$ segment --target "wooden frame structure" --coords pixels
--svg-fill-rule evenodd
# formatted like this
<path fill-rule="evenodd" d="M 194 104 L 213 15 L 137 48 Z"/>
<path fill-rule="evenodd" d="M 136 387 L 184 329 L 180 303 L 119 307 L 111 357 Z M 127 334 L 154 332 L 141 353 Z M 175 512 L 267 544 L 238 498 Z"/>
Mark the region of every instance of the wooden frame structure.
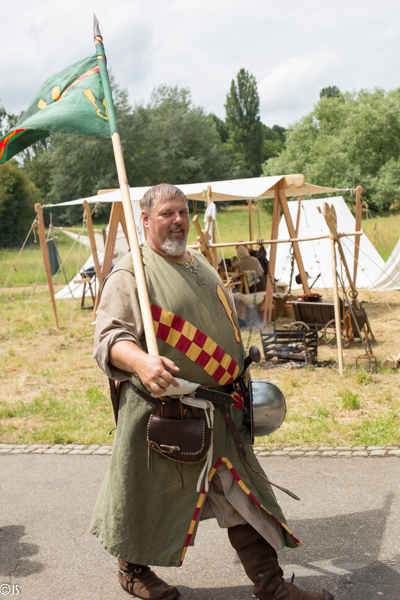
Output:
<path fill-rule="evenodd" d="M 305 294 L 310 291 L 299 245 L 302 239 L 298 237 L 301 200 L 308 190 L 304 188 L 305 177 L 301 174 L 282 176 L 272 189 L 274 194 L 272 223 L 270 240 L 261 240 L 264 244 L 271 244 L 269 266 L 270 276 L 267 282 L 266 297 L 264 317 L 264 325 L 268 325 L 271 321 L 273 297 L 273 284 L 276 264 L 277 244 L 290 241 L 293 245 L 294 260 L 296 261 L 302 286 Z M 127 240 L 128 240 L 127 229 L 122 202 L 118 200 L 112 202 L 107 238 L 105 244 L 103 262 L 100 268 L 97 256 L 97 250 L 89 204 L 85 200 L 83 204 L 86 214 L 86 221 L 91 248 L 94 259 L 96 273 L 99 284 L 96 296 L 94 311 L 97 311 L 102 283 L 111 271 L 114 250 L 119 224 L 121 225 Z M 197 247 L 208 256 L 211 264 L 217 269 L 217 259 L 216 248 L 237 245 L 237 241 L 230 243 L 215 243 L 215 233 L 212 240 L 209 232 L 210 222 L 202 229 L 196 215 L 193 220 L 197 233 L 197 244 L 191 247 Z M 358 262 L 359 242 L 362 209 L 361 204 L 362 187 L 358 185 L 356 200 L 356 231 L 348 234 L 356 236 L 353 283 L 355 282 Z M 295 226 L 290 215 L 286 190 L 290 189 L 304 189 L 303 194 L 298 193 L 298 211 Z M 242 243 L 249 245 L 257 245 L 253 232 L 253 199 L 248 198 L 249 224 L 250 241 Z M 278 240 L 278 232 L 281 213 L 284 216 L 290 237 L 288 240 Z M 213 201 L 212 185 L 207 185 L 207 205 Z M 120 190 L 99 190 L 98 195 L 107 193 Z M 320 236 L 316 238 L 306 238 L 309 239 L 320 239 L 327 236 Z M 50 291 L 53 299 L 55 293 Z M 54 309 L 56 316 L 55 302 L 54 300 Z M 188 194 L 189 199 L 192 194 Z M 58 317 L 56 321 L 58 327 Z"/>

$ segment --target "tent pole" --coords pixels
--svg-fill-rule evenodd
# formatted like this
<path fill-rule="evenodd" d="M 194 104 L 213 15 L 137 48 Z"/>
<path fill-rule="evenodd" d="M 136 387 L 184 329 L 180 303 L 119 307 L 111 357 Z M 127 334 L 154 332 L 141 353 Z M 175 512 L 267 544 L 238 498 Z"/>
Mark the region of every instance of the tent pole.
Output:
<path fill-rule="evenodd" d="M 292 238 L 296 238 L 296 233 L 292 221 L 287 201 L 286 195 L 283 189 L 279 189 L 279 199 L 286 222 L 290 237 Z M 310 289 L 308 285 L 306 272 L 305 271 L 300 251 L 299 246 L 297 242 L 293 242 L 293 250 L 296 261 L 298 266 L 300 278 L 302 283 L 303 289 L 305 294 L 310 294 Z"/>
<path fill-rule="evenodd" d="M 38 215 L 38 228 L 40 243 L 45 270 L 52 304 L 56 325 L 57 330 L 60 330 L 57 311 L 54 293 L 53 281 L 52 280 L 51 270 L 46 239 L 43 217 L 42 207 L 38 202 L 35 206 L 35 210 Z"/>
<path fill-rule="evenodd" d="M 271 320 L 272 312 L 274 287 L 273 282 L 274 282 L 275 268 L 277 249 L 277 244 L 270 245 L 270 253 L 267 283 L 264 310 L 264 316 L 263 325 L 268 326 Z M 275 188 L 271 234 L 271 239 L 277 239 L 279 226 L 280 215 L 281 209 L 279 199 L 279 182 Z"/>
<path fill-rule="evenodd" d="M 362 212 L 361 195 L 363 190 L 362 186 L 357 186 L 356 191 L 356 216 L 355 214 L 356 231 L 359 231 L 361 228 L 362 216 Z M 355 243 L 354 254 L 354 269 L 353 282 L 355 287 L 356 282 L 358 263 L 360 242 L 360 238 L 356 237 Z"/>
<path fill-rule="evenodd" d="M 336 212 L 333 206 L 329 206 L 325 201 L 323 207 L 323 212 L 325 219 L 330 231 L 330 236 L 332 260 L 332 277 L 334 300 L 335 323 L 338 354 L 339 375 L 343 377 L 343 360 L 342 337 L 342 333 L 340 309 L 340 304 L 337 280 L 337 265 L 335 247 L 335 242 L 337 238 L 337 221 Z"/>
<path fill-rule="evenodd" d="M 93 226 L 92 218 L 89 204 L 86 200 L 82 203 L 86 214 L 86 221 L 89 238 L 94 262 L 95 271 L 97 276 L 98 284 L 98 289 L 100 290 L 102 286 L 103 279 L 98 257 L 97 247 L 94 233 Z"/>
<path fill-rule="evenodd" d="M 101 271 L 102 283 L 109 274 L 111 270 L 116 238 L 121 215 L 123 212 L 123 208 L 121 202 L 114 202 L 112 206 L 109 223 L 109 229 L 105 245 L 103 260 Z M 96 313 L 100 300 L 101 286 L 99 286 L 97 291 L 94 308 L 94 321 L 96 317 Z"/>
<path fill-rule="evenodd" d="M 301 216 L 300 210 L 301 206 L 302 196 L 299 196 L 298 199 L 297 217 L 296 222 L 296 230 L 295 228 L 296 237 L 298 237 L 300 220 L 300 214 Z"/>

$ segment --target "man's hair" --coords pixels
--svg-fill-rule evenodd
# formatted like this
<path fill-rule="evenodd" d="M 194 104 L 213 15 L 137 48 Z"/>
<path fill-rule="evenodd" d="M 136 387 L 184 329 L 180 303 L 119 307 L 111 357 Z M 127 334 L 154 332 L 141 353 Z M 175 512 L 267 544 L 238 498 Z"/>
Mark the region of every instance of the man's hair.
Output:
<path fill-rule="evenodd" d="M 141 206 L 143 211 L 150 217 L 157 199 L 161 199 L 165 201 L 171 200 L 181 195 L 185 198 L 187 206 L 188 204 L 187 198 L 184 193 L 177 187 L 171 184 L 163 183 L 157 184 L 159 185 L 154 186 L 147 191 L 144 195 L 141 201 Z"/>

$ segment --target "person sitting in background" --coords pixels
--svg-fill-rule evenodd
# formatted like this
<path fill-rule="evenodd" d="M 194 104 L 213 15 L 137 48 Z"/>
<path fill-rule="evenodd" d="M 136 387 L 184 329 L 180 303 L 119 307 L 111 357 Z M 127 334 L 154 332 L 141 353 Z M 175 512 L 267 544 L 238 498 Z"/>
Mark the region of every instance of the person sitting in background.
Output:
<path fill-rule="evenodd" d="M 237 254 L 240 262 L 239 263 L 240 269 L 242 272 L 251 271 L 255 271 L 259 279 L 257 286 L 257 292 L 264 291 L 266 290 L 266 280 L 264 276 L 264 271 L 259 261 L 256 257 L 250 255 L 247 247 L 243 245 L 237 247 Z M 254 285 L 250 287 L 250 293 L 254 292 L 255 287 Z"/>

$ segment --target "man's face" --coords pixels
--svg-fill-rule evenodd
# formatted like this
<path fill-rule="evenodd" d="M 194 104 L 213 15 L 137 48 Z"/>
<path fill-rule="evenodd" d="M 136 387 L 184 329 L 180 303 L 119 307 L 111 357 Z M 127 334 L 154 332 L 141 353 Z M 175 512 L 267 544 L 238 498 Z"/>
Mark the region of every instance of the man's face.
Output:
<path fill-rule="evenodd" d="M 156 203 L 149 218 L 145 212 L 142 212 L 142 218 L 144 226 L 147 231 L 147 240 L 151 248 L 163 256 L 171 256 L 180 257 L 185 253 L 187 235 L 189 230 L 189 216 L 187 204 L 183 195 L 180 195 L 171 200 L 156 199 Z"/>

